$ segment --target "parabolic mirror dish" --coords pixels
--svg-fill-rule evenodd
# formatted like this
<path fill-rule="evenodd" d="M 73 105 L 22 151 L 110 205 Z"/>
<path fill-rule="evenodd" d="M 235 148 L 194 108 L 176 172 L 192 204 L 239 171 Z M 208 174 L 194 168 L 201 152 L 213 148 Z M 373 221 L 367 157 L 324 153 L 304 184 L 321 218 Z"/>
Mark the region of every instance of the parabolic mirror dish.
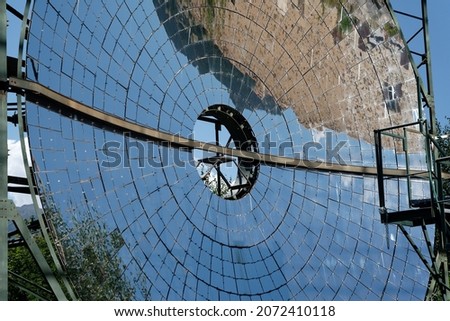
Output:
<path fill-rule="evenodd" d="M 110 275 L 94 270 L 85 273 L 104 282 L 119 282 L 123 287 L 107 294 L 108 299 L 199 300 L 423 300 L 429 276 L 416 254 L 394 226 L 387 230 L 379 219 L 376 179 L 372 176 L 251 162 L 214 152 L 180 147 L 140 138 L 70 112 L 27 102 L 27 122 L 30 145 L 43 202 L 53 213 L 49 218 L 54 225 L 67 260 L 74 264 L 94 257 L 103 262 L 102 269 L 116 271 Z M 35 1 L 27 51 L 27 77 L 63 95 L 111 115 L 158 131 L 235 149 L 291 158 L 350 165 L 374 167 L 373 130 L 418 120 L 416 82 L 400 34 L 383 0 L 225 1 L 176 0 L 162 1 Z M 393 147 L 386 161 L 394 168 L 400 167 L 401 151 Z M 414 196 L 423 199 L 427 189 L 415 181 Z M 404 195 L 392 193 L 387 201 L 402 205 Z M 425 246 L 419 235 L 410 232 L 420 246 Z"/>

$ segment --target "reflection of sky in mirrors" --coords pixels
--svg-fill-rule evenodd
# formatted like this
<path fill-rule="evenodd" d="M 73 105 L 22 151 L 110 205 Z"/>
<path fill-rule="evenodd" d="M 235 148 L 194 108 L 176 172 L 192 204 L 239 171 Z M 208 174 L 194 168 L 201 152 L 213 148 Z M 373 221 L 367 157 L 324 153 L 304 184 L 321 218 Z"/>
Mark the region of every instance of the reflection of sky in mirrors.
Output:
<path fill-rule="evenodd" d="M 123 135 L 62 116 L 29 103 L 27 111 L 31 147 L 44 194 L 53 200 L 69 225 L 72 218 L 89 214 L 112 230 L 119 228 L 126 243 L 118 253 L 126 267 L 125 276 L 136 285 L 136 299 L 200 299 L 223 300 L 236 299 L 274 300 L 423 299 L 429 275 L 416 255 L 393 226 L 388 233 L 379 220 L 376 180 L 372 178 L 261 166 L 258 179 L 250 194 L 236 201 L 227 201 L 212 194 L 199 178 L 190 152 L 129 139 L 125 143 Z M 141 8 L 137 2 L 124 4 L 92 2 L 89 6 L 55 2 L 51 4 L 35 3 L 28 49 L 28 77 L 81 102 L 140 124 L 189 138 L 199 114 L 207 107 L 216 104 L 225 104 L 240 110 L 251 125 L 262 152 L 304 158 L 303 147 L 306 142 L 335 145 L 344 140 L 340 155 L 347 164 L 374 166 L 373 145 L 327 129 L 309 129 L 302 126 L 291 109 L 280 109 L 271 98 L 261 99 L 254 93 L 251 79 L 225 60 L 209 40 L 181 46 L 176 41 L 188 31 L 169 37 L 176 26 L 170 19 L 162 27 L 160 17 L 149 2 Z M 387 202 L 393 206 L 403 202 L 395 191 L 404 190 L 403 181 L 392 187 Z M 307 156 L 311 159 L 326 160 L 326 149 L 315 148 Z M 385 163 L 397 167 L 398 155 L 392 150 Z M 105 150 L 104 142 L 118 142 L 119 146 L 109 154 Z M 415 191 L 419 197 L 425 194 L 423 185 L 417 182 Z M 267 136 L 276 146 L 264 150 Z M 112 166 L 113 156 L 121 157 L 120 166 Z M 141 143 L 142 149 L 126 148 Z M 420 235 L 410 231 L 420 243 Z"/>

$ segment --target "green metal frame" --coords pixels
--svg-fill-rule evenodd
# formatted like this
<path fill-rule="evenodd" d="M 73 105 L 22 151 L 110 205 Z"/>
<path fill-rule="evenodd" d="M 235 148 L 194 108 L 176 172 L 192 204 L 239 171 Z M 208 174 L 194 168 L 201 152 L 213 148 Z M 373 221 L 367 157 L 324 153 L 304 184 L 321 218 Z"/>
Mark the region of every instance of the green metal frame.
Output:
<path fill-rule="evenodd" d="M 385 0 L 394 21 L 401 27 L 397 19 L 397 15 L 420 21 L 421 26 L 410 39 L 406 39 L 401 31 L 400 33 L 406 46 L 407 52 L 416 77 L 419 118 L 417 123 L 425 140 L 425 152 L 428 169 L 428 177 L 430 192 L 430 207 L 420 211 L 412 210 L 394 213 L 389 213 L 385 206 L 384 181 L 388 178 L 384 172 L 382 152 L 382 135 L 389 135 L 392 128 L 388 128 L 375 131 L 376 152 L 378 173 L 378 182 L 380 201 L 380 212 L 382 220 L 387 224 L 393 222 L 398 225 L 400 229 L 415 250 L 430 272 L 430 278 L 429 287 L 425 299 L 431 301 L 436 293 L 440 293 L 444 300 L 450 300 L 450 290 L 448 260 L 450 253 L 450 238 L 448 234 L 448 222 L 446 218 L 442 185 L 442 181 L 445 177 L 440 165 L 442 161 L 448 161 L 448 159 L 439 159 L 439 152 L 435 139 L 437 126 L 436 122 L 429 36 L 427 0 L 420 0 L 421 10 L 421 17 L 410 13 L 393 9 L 390 2 Z M 420 225 L 428 244 L 428 249 L 431 261 L 431 265 L 426 261 L 404 227 L 405 223 L 413 226 Z M 406 170 L 409 174 L 404 177 L 408 183 L 408 197 L 411 201 L 411 187 L 410 183 L 411 173 L 408 160 L 408 146 L 406 130 L 402 136 L 406 158 Z M 431 220 L 435 226 L 435 242 L 433 247 L 427 232 L 426 226 Z M 418 37 L 422 37 L 423 51 L 416 50 L 410 46 L 411 42 Z M 419 215 L 413 221 L 401 221 L 395 222 L 395 216 L 403 218 L 414 213 Z M 410 124 L 396 126 L 405 130 Z M 425 108 L 428 108 L 428 114 L 429 120 L 426 119 Z M 424 70 L 425 82 L 421 76 L 421 70 Z M 418 56 L 419 62 L 414 61 Z"/>
<path fill-rule="evenodd" d="M 22 95 L 17 94 L 17 107 L 19 132 L 22 154 L 22 158 L 25 170 L 30 193 L 34 207 L 34 209 L 40 224 L 42 234 L 44 238 L 57 271 L 66 289 L 72 300 L 76 298 L 71 286 L 64 274 L 63 270 L 54 248 L 53 244 L 47 231 L 47 225 L 44 219 L 42 210 L 39 206 L 34 186 L 33 178 L 29 164 L 30 164 L 27 153 L 27 148 L 25 142 L 25 132 L 24 115 L 22 107 Z M 28 17 L 31 6 L 31 0 L 27 0 L 22 21 L 22 25 L 18 50 L 17 71 L 18 76 L 22 75 L 22 67 L 26 64 L 23 60 L 25 47 L 25 39 L 27 31 L 29 27 Z M 66 299 L 65 296 L 60 296 L 57 291 L 54 291 L 58 299 Z M 49 282 L 53 283 L 57 280 L 51 274 Z"/>
<path fill-rule="evenodd" d="M 428 107 L 430 116 L 431 132 L 434 132 L 436 128 L 434 96 L 431 63 L 429 36 L 427 1 L 428 0 L 418 0 L 421 4 L 422 16 L 417 16 L 404 11 L 394 10 L 389 0 L 385 0 L 387 6 L 395 23 L 401 27 L 399 22 L 396 16 L 404 16 L 421 22 L 421 27 L 408 39 L 405 38 L 401 28 L 399 28 L 400 34 L 406 46 L 405 48 L 409 57 L 416 78 L 418 89 L 418 94 L 420 98 L 418 102 L 419 106 L 419 118 L 424 119 L 424 107 Z M 424 46 L 424 51 L 422 52 L 410 46 L 413 40 L 417 39 L 418 37 L 422 37 L 422 41 Z M 419 71 L 423 70 L 426 77 L 425 82 L 424 82 Z M 419 57 L 420 59 L 419 63 L 415 63 L 415 57 Z"/>
<path fill-rule="evenodd" d="M 385 224 L 388 230 L 388 224 L 395 224 L 406 238 L 430 273 L 429 288 L 425 299 L 432 300 L 438 294 L 445 300 L 450 300 L 450 286 L 448 278 L 448 267 L 444 258 L 449 254 L 449 247 L 450 237 L 447 226 L 449 222 L 446 219 L 446 212 L 442 190 L 442 181 L 444 177 L 441 169 L 440 162 L 450 160 L 450 156 L 434 161 L 432 149 L 427 148 L 424 155 L 427 164 L 428 180 L 431 192 L 429 200 L 412 200 L 412 194 L 411 180 L 415 177 L 409 167 L 408 134 L 408 127 L 419 126 L 422 130 L 414 133 L 420 134 L 425 145 L 431 145 L 435 143 L 430 134 L 427 120 L 383 129 L 375 131 L 375 141 L 376 159 L 378 171 L 378 185 L 380 213 L 381 222 Z M 405 156 L 406 176 L 394 178 L 406 183 L 407 189 L 407 203 L 410 209 L 387 209 L 385 194 L 385 182 L 394 177 L 385 174 L 383 163 L 383 149 L 382 142 L 385 137 L 402 141 L 403 149 Z M 412 227 L 421 227 L 427 245 L 430 263 L 426 258 L 409 234 L 405 226 Z M 434 247 L 428 232 L 427 225 L 434 225 L 437 233 L 436 238 L 440 242 L 435 242 Z M 436 182 L 439 186 L 437 191 L 434 187 Z"/>
<path fill-rule="evenodd" d="M 0 90 L 0 202 L 5 202 L 8 197 L 7 180 L 8 174 L 7 163 L 8 159 L 7 136 L 7 90 L 6 86 L 7 76 L 7 52 L 6 45 L 7 29 L 6 0 L 0 0 L 0 81 L 1 85 Z M 8 263 L 8 241 L 7 237 L 8 233 L 8 219 L 10 214 L 7 208 L 3 206 L 0 206 L 0 300 L 7 300 L 8 296 L 7 292 L 8 286 L 8 275 L 7 271 Z"/>
<path fill-rule="evenodd" d="M 48 233 L 42 210 L 39 208 L 32 176 L 27 156 L 25 141 L 25 126 L 23 121 L 22 96 L 17 93 L 17 105 L 19 133 L 26 177 L 30 193 L 39 222 L 41 232 L 51 254 L 53 263 L 58 273 L 58 279 L 43 255 L 25 222 L 18 212 L 13 202 L 8 199 L 8 154 L 7 141 L 8 137 L 7 116 L 8 107 L 7 94 L 9 90 L 8 83 L 9 79 L 8 70 L 7 43 L 7 10 L 13 10 L 13 14 L 22 20 L 17 59 L 17 76 L 23 75 L 22 70 L 27 30 L 29 26 L 29 14 L 33 0 L 26 0 L 23 14 L 19 13 L 4 0 L 0 0 L 0 105 L 1 109 L 0 120 L 0 219 L 0 301 L 8 300 L 8 293 L 9 283 L 40 299 L 46 299 L 35 292 L 36 285 L 22 277 L 8 270 L 8 222 L 13 223 L 48 284 L 49 289 L 44 289 L 50 296 L 60 300 L 67 300 L 66 294 L 67 292 L 72 300 L 76 298 L 71 286 L 64 274 Z M 60 283 L 60 279 L 64 286 L 64 290 Z"/>

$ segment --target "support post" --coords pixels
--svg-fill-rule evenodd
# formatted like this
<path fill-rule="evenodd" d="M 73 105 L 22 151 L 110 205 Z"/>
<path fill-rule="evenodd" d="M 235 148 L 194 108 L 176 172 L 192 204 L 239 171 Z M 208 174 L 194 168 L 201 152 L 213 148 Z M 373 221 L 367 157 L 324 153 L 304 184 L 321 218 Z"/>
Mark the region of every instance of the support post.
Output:
<path fill-rule="evenodd" d="M 438 264 L 440 269 L 441 276 L 446 287 L 441 287 L 441 289 L 444 300 L 450 300 L 449 281 L 448 257 L 449 251 L 447 247 L 448 237 L 446 231 L 447 227 L 446 216 L 443 202 L 442 181 L 442 174 L 439 162 L 437 161 L 439 157 L 439 152 L 437 148 L 427 151 L 432 159 L 429 165 L 435 167 L 430 169 L 437 175 L 437 179 L 433 177 L 430 177 L 432 187 L 431 192 L 435 199 L 436 204 L 434 204 L 435 214 L 437 216 L 436 233 L 438 239 L 435 245 L 439 260 Z M 429 109 L 430 125 L 428 136 L 435 137 L 437 133 L 437 127 L 435 111 L 433 83 L 431 59 L 431 50 L 430 46 L 428 18 L 427 0 L 421 0 L 422 10 L 422 18 L 424 37 L 423 36 L 425 52 L 424 56 L 426 67 L 427 92 L 423 93 Z M 433 142 L 429 138 L 427 147 L 430 147 Z"/>
<path fill-rule="evenodd" d="M 8 175 L 7 162 L 8 157 L 7 134 L 7 89 L 6 85 L 7 81 L 7 54 L 6 43 L 7 27 L 6 4 L 6 0 L 0 0 L 0 201 L 6 201 L 8 197 L 8 184 L 7 179 Z M 8 241 L 7 237 L 8 233 L 8 218 L 9 214 L 7 208 L 0 204 L 0 300 L 5 302 L 8 298 Z"/>
<path fill-rule="evenodd" d="M 381 140 L 382 140 L 381 132 L 380 130 L 376 130 L 374 131 L 375 137 L 375 147 L 376 159 L 377 173 L 378 191 L 380 199 L 380 205 L 379 203 L 380 211 L 384 212 L 380 214 L 384 214 L 385 210 L 386 210 L 385 203 L 384 180 L 384 174 L 382 150 L 382 144 Z"/>

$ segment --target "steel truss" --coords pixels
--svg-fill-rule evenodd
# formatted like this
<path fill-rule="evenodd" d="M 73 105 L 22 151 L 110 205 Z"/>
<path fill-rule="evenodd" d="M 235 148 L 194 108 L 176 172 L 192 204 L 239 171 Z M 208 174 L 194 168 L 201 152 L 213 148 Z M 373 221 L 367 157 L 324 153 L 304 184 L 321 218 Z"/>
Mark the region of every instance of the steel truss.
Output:
<path fill-rule="evenodd" d="M 4 0 L 0 0 L 0 146 L 0 264 L 0 300 L 8 300 L 8 283 L 42 300 L 54 299 L 63 300 L 76 298 L 71 286 L 65 276 L 49 235 L 44 215 L 38 204 L 37 195 L 37 190 L 29 164 L 25 146 L 24 101 L 20 93 L 16 94 L 17 103 L 8 103 L 8 96 L 9 91 L 8 80 L 11 75 L 24 77 L 24 54 L 26 38 L 30 22 L 29 18 L 32 0 L 27 0 L 22 13 Z M 41 287 L 20 275 L 8 270 L 8 248 L 25 245 L 36 262 L 48 284 L 48 288 Z M 9 176 L 7 167 L 8 159 L 8 129 L 7 125 L 8 121 L 14 123 L 18 127 L 24 165 L 26 174 L 26 178 Z M 37 221 L 29 226 L 19 214 L 13 201 L 8 199 L 8 192 L 23 193 L 30 194 L 33 201 Z M 7 57 L 7 31 L 8 27 L 7 12 L 21 21 L 20 36 L 17 57 Z M 44 239 L 52 258 L 49 263 L 42 253 L 33 236 L 31 230 L 39 230 Z M 7 226 L 12 222 L 16 230 L 11 232 Z M 14 116 L 8 116 L 8 111 L 15 111 Z M 50 265 L 56 268 L 55 274 Z M 44 295 L 37 294 L 41 291 Z"/>
<path fill-rule="evenodd" d="M 427 0 L 420 0 L 421 14 L 419 15 L 401 10 L 396 10 L 391 6 L 390 2 L 386 0 L 386 4 L 390 10 L 392 18 L 401 26 L 397 20 L 397 16 L 421 22 L 419 27 L 408 39 L 401 33 L 416 77 L 419 118 L 417 122 L 412 124 L 407 124 L 375 131 L 375 139 L 378 174 L 378 183 L 381 223 L 397 225 L 430 273 L 429 285 L 425 300 L 450 300 L 450 290 L 448 257 L 450 253 L 450 201 L 444 197 L 443 182 L 447 174 L 442 173 L 442 164 L 449 161 L 450 157 L 441 157 L 436 135 L 437 129 L 431 67 L 431 57 L 429 37 Z M 400 140 L 406 156 L 406 170 L 408 174 L 403 177 L 407 181 L 409 209 L 391 212 L 386 208 L 385 191 L 385 182 L 391 178 L 386 174 L 383 164 L 383 152 L 382 143 L 385 136 Z M 409 168 L 408 143 L 408 137 L 407 132 L 411 126 L 416 126 L 425 143 L 425 155 L 427 167 L 430 199 L 422 200 L 413 200 L 411 190 L 411 180 L 413 176 Z M 431 262 L 428 261 L 413 240 L 405 226 L 420 227 L 427 243 L 428 252 Z M 435 240 L 433 245 L 426 226 L 432 224 L 435 228 Z M 420 40 L 421 46 L 412 45 L 415 40 Z"/>

